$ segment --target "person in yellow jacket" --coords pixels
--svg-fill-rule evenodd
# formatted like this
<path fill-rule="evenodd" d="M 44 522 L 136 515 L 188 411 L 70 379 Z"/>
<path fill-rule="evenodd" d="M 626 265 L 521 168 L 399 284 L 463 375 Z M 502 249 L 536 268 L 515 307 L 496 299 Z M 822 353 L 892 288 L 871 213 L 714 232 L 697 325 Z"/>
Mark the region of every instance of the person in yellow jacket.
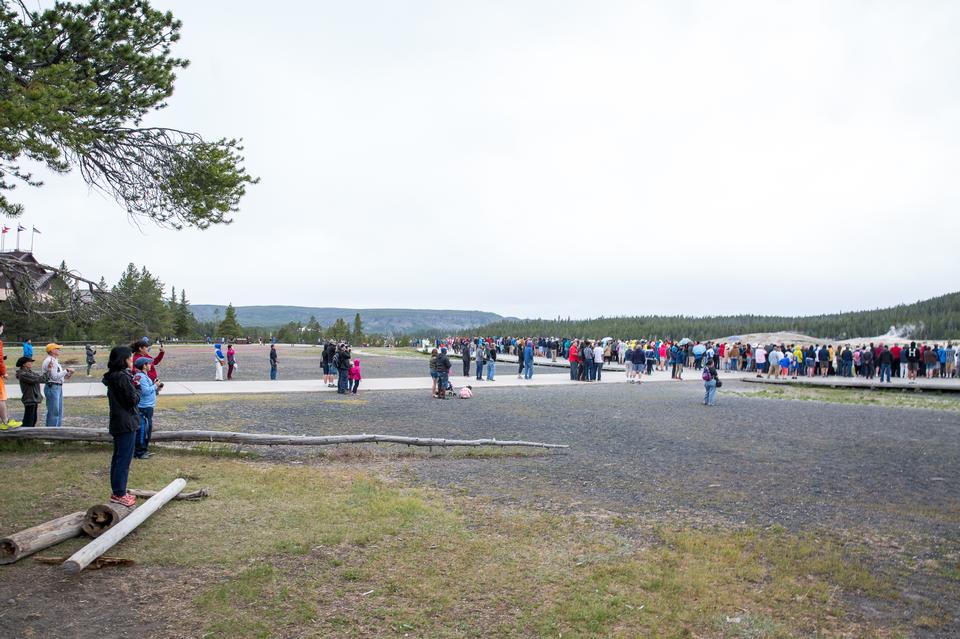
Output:
<path fill-rule="evenodd" d="M 18 421 L 8 418 L 6 402 L 7 398 L 7 392 L 5 386 L 5 380 L 8 374 L 5 360 L 6 358 L 3 352 L 3 342 L 0 340 L 0 430 L 6 430 L 19 427 L 23 423 Z M 2 335 L 4 326 L 0 322 L 0 335 Z"/>

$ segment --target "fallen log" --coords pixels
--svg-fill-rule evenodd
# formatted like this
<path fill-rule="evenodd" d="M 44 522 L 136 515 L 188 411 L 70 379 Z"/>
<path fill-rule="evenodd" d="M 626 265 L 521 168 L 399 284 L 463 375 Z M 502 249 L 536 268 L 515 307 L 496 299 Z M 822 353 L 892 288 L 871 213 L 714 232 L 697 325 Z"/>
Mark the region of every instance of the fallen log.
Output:
<path fill-rule="evenodd" d="M 108 556 L 101 556 L 89 564 L 88 568 L 94 570 L 107 567 L 118 566 L 128 566 L 135 565 L 135 561 L 131 559 Z M 68 559 L 66 556 L 55 557 L 49 556 L 36 556 L 33 560 L 41 563 L 55 565 L 61 564 Z"/>
<path fill-rule="evenodd" d="M 78 573 L 125 537 L 182 490 L 186 484 L 186 479 L 177 478 L 162 490 L 135 509 L 127 517 L 82 548 L 62 564 L 65 571 L 72 573 Z"/>
<path fill-rule="evenodd" d="M 208 497 L 210 494 L 210 488 L 204 488 L 199 490 L 190 492 L 182 492 L 173 497 L 173 500 L 181 500 L 196 501 Z M 140 497 L 148 498 L 156 495 L 158 491 L 139 489 L 128 489 L 127 493 Z"/>
<path fill-rule="evenodd" d="M 86 511 L 82 526 L 83 531 L 92 538 L 97 538 L 120 521 L 125 518 L 136 509 L 136 506 L 129 507 L 116 503 L 109 502 L 92 506 Z"/>
<path fill-rule="evenodd" d="M 0 539 L 0 564 L 11 564 L 22 558 L 81 534 L 85 513 L 80 511 L 38 525 Z"/>
<path fill-rule="evenodd" d="M 393 443 L 411 446 L 426 446 L 451 447 L 456 446 L 477 447 L 481 446 L 532 447 L 566 449 L 570 445 L 535 442 L 488 439 L 478 439 L 466 440 L 370 434 L 351 435 L 309 436 L 245 433 L 222 431 L 183 430 L 179 431 L 154 431 L 151 437 L 152 442 L 184 441 L 263 445 L 299 445 L 316 446 L 359 443 Z M 107 430 L 70 427 L 51 428 L 37 427 L 0 431 L 0 439 L 35 439 L 57 441 L 79 441 L 112 443 L 112 437 Z"/>

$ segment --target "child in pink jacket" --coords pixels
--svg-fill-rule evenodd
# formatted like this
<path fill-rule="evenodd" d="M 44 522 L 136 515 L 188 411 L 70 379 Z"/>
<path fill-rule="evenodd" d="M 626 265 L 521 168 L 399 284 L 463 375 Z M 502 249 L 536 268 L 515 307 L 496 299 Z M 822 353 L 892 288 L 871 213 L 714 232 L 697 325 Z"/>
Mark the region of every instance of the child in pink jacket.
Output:
<path fill-rule="evenodd" d="M 348 381 L 352 381 L 352 394 L 356 394 L 361 379 L 360 364 L 359 360 L 354 360 L 353 365 L 348 372 Z"/>

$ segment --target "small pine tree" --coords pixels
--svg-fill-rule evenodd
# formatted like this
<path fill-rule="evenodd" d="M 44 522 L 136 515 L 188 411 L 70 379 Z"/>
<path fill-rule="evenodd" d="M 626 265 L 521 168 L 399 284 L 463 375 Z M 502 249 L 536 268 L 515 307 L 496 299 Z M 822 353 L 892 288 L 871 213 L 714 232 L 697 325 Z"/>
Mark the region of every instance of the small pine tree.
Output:
<path fill-rule="evenodd" d="M 363 335 L 362 322 L 360 314 L 356 313 L 354 320 L 354 324 L 353 333 L 351 339 L 352 343 L 356 344 L 360 344 L 363 339 Z"/>
<path fill-rule="evenodd" d="M 242 328 L 237 321 L 236 316 L 236 312 L 231 302 L 226 309 L 223 320 L 219 325 L 217 329 L 217 333 L 219 337 L 230 338 L 234 338 L 240 336 L 242 332 Z"/>

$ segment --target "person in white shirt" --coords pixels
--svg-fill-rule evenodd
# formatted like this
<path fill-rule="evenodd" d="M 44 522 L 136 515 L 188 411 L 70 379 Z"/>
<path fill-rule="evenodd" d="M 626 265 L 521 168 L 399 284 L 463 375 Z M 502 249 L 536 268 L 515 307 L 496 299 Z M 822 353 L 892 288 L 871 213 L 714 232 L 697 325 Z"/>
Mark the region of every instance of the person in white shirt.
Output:
<path fill-rule="evenodd" d="M 754 349 L 754 353 L 756 366 L 756 377 L 761 378 L 764 371 L 764 365 L 766 364 L 767 354 L 765 348 L 761 345 L 758 344 Z"/>
<path fill-rule="evenodd" d="M 594 357 L 595 375 L 596 381 L 601 381 L 601 375 L 604 362 L 604 347 L 598 342 L 594 350 Z"/>
<path fill-rule="evenodd" d="M 46 346 L 47 356 L 41 364 L 41 373 L 47 376 L 44 393 L 47 404 L 45 427 L 61 427 L 63 416 L 63 399 L 62 386 L 65 381 L 71 378 L 74 372 L 72 369 L 61 366 L 59 359 L 62 346 L 53 342 Z"/>

